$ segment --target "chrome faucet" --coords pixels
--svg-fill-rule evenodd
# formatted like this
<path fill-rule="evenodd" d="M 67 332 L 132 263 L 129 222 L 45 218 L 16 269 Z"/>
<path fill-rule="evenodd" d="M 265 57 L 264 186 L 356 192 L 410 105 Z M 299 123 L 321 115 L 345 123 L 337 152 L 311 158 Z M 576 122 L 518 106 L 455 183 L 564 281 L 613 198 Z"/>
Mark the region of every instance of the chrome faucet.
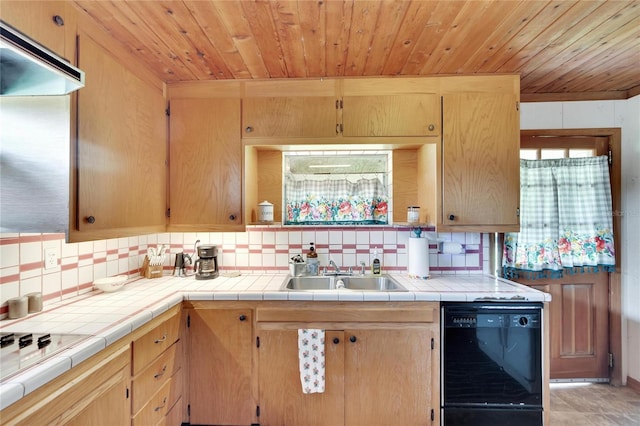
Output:
<path fill-rule="evenodd" d="M 360 261 L 361 271 L 361 275 L 365 275 L 366 263 L 364 261 Z"/>
<path fill-rule="evenodd" d="M 340 274 L 341 272 L 341 270 L 332 259 L 331 261 L 330 259 L 329 264 L 329 265 L 333 267 L 336 274 Z"/>

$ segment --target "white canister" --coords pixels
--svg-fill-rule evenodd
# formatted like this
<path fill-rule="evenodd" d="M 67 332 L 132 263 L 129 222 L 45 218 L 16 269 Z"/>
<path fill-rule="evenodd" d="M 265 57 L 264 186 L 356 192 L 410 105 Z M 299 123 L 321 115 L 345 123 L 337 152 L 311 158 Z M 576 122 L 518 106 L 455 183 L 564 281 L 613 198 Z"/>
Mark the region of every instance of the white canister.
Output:
<path fill-rule="evenodd" d="M 262 203 L 258 204 L 258 222 L 273 222 L 274 216 L 273 204 L 272 204 L 265 200 Z"/>
<path fill-rule="evenodd" d="M 407 209 L 407 222 L 412 223 L 418 223 L 420 220 L 420 207 L 418 206 L 409 206 Z"/>

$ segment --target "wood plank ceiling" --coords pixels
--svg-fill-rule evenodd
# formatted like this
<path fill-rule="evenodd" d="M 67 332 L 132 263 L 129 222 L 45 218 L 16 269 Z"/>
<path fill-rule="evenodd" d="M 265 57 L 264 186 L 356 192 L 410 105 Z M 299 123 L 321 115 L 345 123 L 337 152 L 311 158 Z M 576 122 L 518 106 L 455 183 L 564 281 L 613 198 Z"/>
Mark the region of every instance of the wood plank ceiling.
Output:
<path fill-rule="evenodd" d="M 242 0 L 86 1 L 76 0 L 75 4 L 146 64 L 164 82 L 221 79 L 314 78 L 341 76 L 415 76 L 463 74 L 520 73 L 522 100 L 585 99 L 624 99 L 640 93 L 640 1 L 498 0 L 439 1 L 431 0 L 390 0 L 372 1 L 350 0 L 298 0 L 290 1 Z"/>

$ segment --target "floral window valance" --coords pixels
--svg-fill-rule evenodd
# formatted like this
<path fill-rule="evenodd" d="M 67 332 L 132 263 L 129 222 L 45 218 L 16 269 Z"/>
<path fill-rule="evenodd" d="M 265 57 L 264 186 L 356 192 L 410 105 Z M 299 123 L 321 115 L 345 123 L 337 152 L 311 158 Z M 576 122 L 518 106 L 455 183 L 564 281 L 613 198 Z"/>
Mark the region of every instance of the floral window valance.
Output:
<path fill-rule="evenodd" d="M 387 224 L 389 199 L 385 185 L 377 178 L 368 179 L 364 178 L 358 179 L 354 182 L 344 179 L 324 179 L 320 180 L 306 179 L 297 180 L 287 176 L 285 184 L 285 224 Z"/>
<path fill-rule="evenodd" d="M 521 160 L 520 172 L 521 184 L 520 233 L 506 233 L 503 251 L 503 274 L 509 278 L 519 278 L 560 277 L 565 273 L 609 271 L 615 271 L 615 259 L 610 181 L 607 156 L 586 158 L 572 158 L 548 160 Z"/>

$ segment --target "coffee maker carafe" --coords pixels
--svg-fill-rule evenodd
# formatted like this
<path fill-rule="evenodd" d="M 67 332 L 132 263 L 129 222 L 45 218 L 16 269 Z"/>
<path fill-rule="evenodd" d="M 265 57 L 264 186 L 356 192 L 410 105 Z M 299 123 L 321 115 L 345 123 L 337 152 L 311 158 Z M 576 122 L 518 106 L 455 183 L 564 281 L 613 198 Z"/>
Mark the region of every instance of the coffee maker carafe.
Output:
<path fill-rule="evenodd" d="M 216 245 L 200 245 L 197 249 L 198 259 L 194 262 L 195 278 L 199 280 L 210 279 L 218 277 L 217 247 Z"/>

